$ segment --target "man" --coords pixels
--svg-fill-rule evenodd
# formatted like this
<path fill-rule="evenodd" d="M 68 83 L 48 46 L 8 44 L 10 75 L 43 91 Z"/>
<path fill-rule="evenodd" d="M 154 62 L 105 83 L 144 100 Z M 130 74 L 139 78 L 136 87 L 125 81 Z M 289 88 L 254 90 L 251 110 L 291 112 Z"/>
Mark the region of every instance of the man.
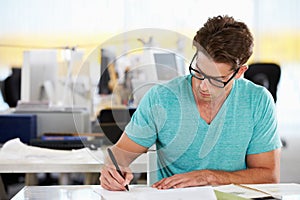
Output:
<path fill-rule="evenodd" d="M 215 185 L 235 183 L 274 183 L 279 182 L 280 162 L 280 151 L 281 143 L 277 131 L 277 125 L 274 102 L 269 92 L 264 88 L 242 78 L 243 73 L 247 70 L 247 62 L 252 53 L 253 45 L 253 38 L 248 28 L 244 23 L 236 21 L 231 17 L 225 16 L 220 16 L 209 19 L 194 37 L 194 46 L 198 49 L 189 66 L 190 75 L 177 78 L 165 84 L 154 87 L 144 96 L 130 122 L 127 126 L 123 134 L 113 149 L 120 165 L 126 167 L 139 155 L 145 152 L 155 143 L 157 148 L 158 182 L 154 183 L 153 187 L 160 189 L 176 188 L 206 185 Z M 123 167 L 124 179 L 118 174 L 115 168 L 106 166 L 102 171 L 100 179 L 102 187 L 109 190 L 125 190 L 124 186 L 128 184 L 132 178 L 132 172 Z"/>

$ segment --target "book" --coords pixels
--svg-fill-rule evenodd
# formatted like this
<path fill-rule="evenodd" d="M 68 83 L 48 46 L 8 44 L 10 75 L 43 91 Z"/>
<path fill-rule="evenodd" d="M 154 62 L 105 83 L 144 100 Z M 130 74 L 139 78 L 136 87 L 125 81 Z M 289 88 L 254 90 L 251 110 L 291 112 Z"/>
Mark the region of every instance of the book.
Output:
<path fill-rule="evenodd" d="M 288 198 L 294 196 L 298 196 L 296 197 L 300 198 L 300 184 L 292 183 L 281 183 L 279 184 L 235 184 L 225 185 L 214 187 L 214 190 L 218 192 L 225 193 L 226 193 L 247 199 L 279 199 Z"/>
<path fill-rule="evenodd" d="M 43 135 L 42 137 L 41 135 L 41 140 L 82 140 L 86 141 L 88 138 L 89 137 L 81 136 L 62 136 L 64 135 L 58 136 L 47 136 Z"/>

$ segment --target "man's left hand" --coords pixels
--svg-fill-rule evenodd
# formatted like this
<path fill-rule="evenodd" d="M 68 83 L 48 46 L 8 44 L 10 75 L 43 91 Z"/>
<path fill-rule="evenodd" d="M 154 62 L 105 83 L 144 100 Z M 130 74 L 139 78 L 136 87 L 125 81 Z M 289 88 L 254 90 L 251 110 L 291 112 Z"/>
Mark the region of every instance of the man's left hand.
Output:
<path fill-rule="evenodd" d="M 186 173 L 181 174 L 177 174 L 167 178 L 163 178 L 163 179 L 153 184 L 152 187 L 159 189 L 181 188 L 187 187 L 196 186 L 208 185 L 209 183 L 208 179 L 210 174 L 208 170 L 197 170 L 199 171 L 194 171 Z"/>

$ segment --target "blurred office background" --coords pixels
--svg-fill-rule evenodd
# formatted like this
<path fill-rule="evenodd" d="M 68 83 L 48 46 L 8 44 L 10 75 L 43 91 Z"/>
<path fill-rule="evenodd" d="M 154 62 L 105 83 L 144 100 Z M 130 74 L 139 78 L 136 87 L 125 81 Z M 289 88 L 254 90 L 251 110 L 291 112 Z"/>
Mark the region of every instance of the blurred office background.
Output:
<path fill-rule="evenodd" d="M 153 28 L 170 30 L 182 34 L 191 40 L 196 32 L 208 17 L 227 14 L 247 23 L 254 34 L 255 42 L 254 53 L 249 62 L 275 62 L 281 66 L 282 73 L 279 85 L 276 105 L 278 114 L 280 135 L 287 144 L 282 153 L 282 182 L 300 182 L 300 174 L 298 170 L 300 166 L 300 158 L 297 154 L 300 149 L 300 122 L 299 118 L 300 108 L 300 12 L 300 2 L 296 0 L 245 0 L 241 1 L 235 0 L 220 1 L 214 0 L 207 1 L 199 0 L 174 1 L 170 0 L 163 1 L 159 0 L 144 1 L 134 0 L 14 0 L 0 0 L 0 77 L 2 81 L 11 73 L 10 68 L 22 68 L 23 62 L 23 52 L 36 49 L 51 49 L 57 51 L 58 72 L 67 76 L 68 60 L 67 54 L 74 51 L 79 52 L 82 60 L 92 56 L 98 46 L 116 36 L 121 34 L 123 38 L 119 42 L 123 44 L 123 48 L 129 48 L 133 42 L 128 40 L 125 33 L 136 29 Z M 94 61 L 89 63 L 89 78 L 90 90 L 97 88 L 100 75 L 100 59 L 96 53 Z M 184 48 L 191 48 L 192 44 L 183 41 Z M 99 98 L 93 92 L 87 98 Z M 5 109 L 5 105 L 0 108 Z M 147 40 L 150 38 L 141 38 Z"/>

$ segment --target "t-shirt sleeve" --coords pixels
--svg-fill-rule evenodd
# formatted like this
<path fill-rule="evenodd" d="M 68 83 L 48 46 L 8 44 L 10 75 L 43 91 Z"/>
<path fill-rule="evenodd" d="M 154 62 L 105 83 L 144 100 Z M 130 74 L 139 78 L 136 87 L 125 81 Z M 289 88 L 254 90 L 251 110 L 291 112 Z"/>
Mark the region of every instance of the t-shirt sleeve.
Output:
<path fill-rule="evenodd" d="M 152 87 L 145 95 L 140 102 L 128 125 L 125 127 L 125 131 L 128 137 L 132 140 L 138 144 L 148 148 L 152 146 L 156 142 L 158 129 L 160 128 L 159 121 L 163 113 L 160 113 L 158 103 L 159 99 L 156 91 L 156 87 Z"/>
<path fill-rule="evenodd" d="M 263 91 L 258 98 L 259 100 L 254 108 L 254 112 L 253 116 L 254 118 L 253 122 L 254 122 L 253 134 L 250 143 L 248 147 L 247 154 L 256 154 L 271 151 L 281 147 L 281 141 L 278 132 L 276 113 L 275 105 L 271 95 L 264 87 Z"/>

